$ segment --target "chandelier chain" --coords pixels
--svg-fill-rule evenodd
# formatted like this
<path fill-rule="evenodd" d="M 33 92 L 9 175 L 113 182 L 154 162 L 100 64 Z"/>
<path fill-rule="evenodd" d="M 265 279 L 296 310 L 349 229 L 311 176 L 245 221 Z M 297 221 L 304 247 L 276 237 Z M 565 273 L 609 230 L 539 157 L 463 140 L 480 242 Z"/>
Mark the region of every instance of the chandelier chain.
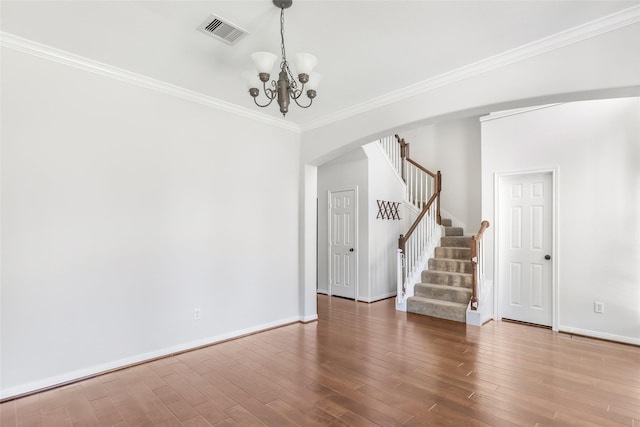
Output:
<path fill-rule="evenodd" d="M 286 72 L 289 77 L 289 85 L 294 92 L 295 97 L 295 90 L 297 87 L 296 81 L 289 67 L 288 61 L 286 57 L 285 43 L 284 32 L 284 12 L 285 8 L 283 6 L 281 9 L 280 24 L 282 61 L 281 66 L 281 70 Z"/>

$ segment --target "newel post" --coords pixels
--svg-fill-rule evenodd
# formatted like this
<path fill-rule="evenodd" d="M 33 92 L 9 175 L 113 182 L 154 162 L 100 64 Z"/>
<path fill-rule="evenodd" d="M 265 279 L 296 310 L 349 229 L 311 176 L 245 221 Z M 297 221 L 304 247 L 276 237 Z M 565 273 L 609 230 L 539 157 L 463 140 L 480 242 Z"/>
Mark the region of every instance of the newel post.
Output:
<path fill-rule="evenodd" d="M 401 139 L 397 133 L 395 136 L 397 141 L 400 145 L 401 167 L 401 176 L 403 181 L 407 182 L 406 171 L 406 159 L 409 158 L 409 144 L 405 142 L 404 138 Z"/>
<path fill-rule="evenodd" d="M 437 196 L 436 215 L 436 221 L 438 225 L 442 224 L 441 218 L 440 205 L 441 207 L 440 196 L 442 188 L 442 176 L 440 171 L 437 171 L 435 179 L 436 181 L 435 185 L 436 189 Z"/>
<path fill-rule="evenodd" d="M 475 235 L 471 237 L 470 254 L 471 261 L 472 265 L 472 285 L 471 310 L 477 310 L 478 308 L 477 284 L 478 274 L 478 256 L 477 252 L 478 244 L 477 236 Z"/>

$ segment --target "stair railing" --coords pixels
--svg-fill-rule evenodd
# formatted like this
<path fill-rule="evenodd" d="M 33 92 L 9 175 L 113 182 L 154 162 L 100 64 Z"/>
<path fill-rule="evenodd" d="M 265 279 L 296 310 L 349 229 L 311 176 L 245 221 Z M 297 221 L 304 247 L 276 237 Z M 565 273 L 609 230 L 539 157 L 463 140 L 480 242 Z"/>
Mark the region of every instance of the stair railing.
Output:
<path fill-rule="evenodd" d="M 404 143 L 404 141 L 397 141 L 397 135 L 394 136 L 388 136 L 380 139 L 379 143 L 393 167 L 400 177 L 404 180 L 404 160 L 407 156 L 408 148 L 404 148 L 409 144 Z"/>
<path fill-rule="evenodd" d="M 423 267 L 426 263 L 426 257 L 430 250 L 435 247 L 440 236 L 440 230 L 437 226 L 441 224 L 440 205 L 440 197 L 442 178 L 440 171 L 434 173 L 409 158 L 409 144 L 397 135 L 380 138 L 379 143 L 393 167 L 406 185 L 405 201 L 419 211 L 418 216 L 405 235 L 400 235 L 397 259 L 398 267 L 398 303 L 403 303 L 413 284 L 417 283 Z"/>
<path fill-rule="evenodd" d="M 431 197 L 405 235 L 400 235 L 398 242 L 398 281 L 397 298 L 399 303 L 404 302 L 407 296 L 408 290 L 411 286 L 419 281 L 419 276 L 421 273 L 431 246 L 435 245 L 441 233 L 438 233 L 439 217 L 437 207 L 439 196 L 439 192 L 435 192 Z M 436 176 L 438 180 L 439 174 Z"/>
<path fill-rule="evenodd" d="M 437 174 L 430 171 L 411 159 L 409 155 L 409 143 L 407 143 L 396 134 L 392 137 L 381 138 L 379 142 L 395 170 L 406 184 L 406 200 L 420 212 L 428 202 L 430 197 L 438 191 L 437 186 L 439 182 L 436 178 Z M 440 202 L 438 197 L 437 202 L 437 207 L 438 219 L 440 210 L 439 207 Z"/>
<path fill-rule="evenodd" d="M 478 281 L 482 282 L 484 278 L 484 267 L 481 261 L 483 256 L 484 246 L 480 243 L 484 232 L 491 224 L 485 220 L 481 222 L 479 232 L 472 236 L 470 246 L 470 255 L 472 266 L 472 285 L 471 310 L 477 310 L 479 302 L 478 297 Z"/>

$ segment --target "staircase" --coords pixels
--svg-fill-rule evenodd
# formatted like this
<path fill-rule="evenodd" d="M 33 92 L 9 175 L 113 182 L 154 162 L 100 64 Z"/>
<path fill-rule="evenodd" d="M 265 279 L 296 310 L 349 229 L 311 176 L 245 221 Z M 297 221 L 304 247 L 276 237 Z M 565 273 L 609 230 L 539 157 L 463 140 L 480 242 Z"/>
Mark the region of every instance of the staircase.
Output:
<path fill-rule="evenodd" d="M 466 322 L 466 310 L 472 294 L 472 264 L 470 260 L 470 253 L 471 237 L 464 237 L 462 228 L 451 226 L 451 220 L 441 219 L 445 232 L 440 241 L 441 245 L 435 248 L 435 257 L 428 260 L 428 270 L 424 270 L 421 275 L 422 283 L 417 283 L 414 288 L 414 296 L 407 298 L 407 312 L 430 316 L 461 322 Z"/>

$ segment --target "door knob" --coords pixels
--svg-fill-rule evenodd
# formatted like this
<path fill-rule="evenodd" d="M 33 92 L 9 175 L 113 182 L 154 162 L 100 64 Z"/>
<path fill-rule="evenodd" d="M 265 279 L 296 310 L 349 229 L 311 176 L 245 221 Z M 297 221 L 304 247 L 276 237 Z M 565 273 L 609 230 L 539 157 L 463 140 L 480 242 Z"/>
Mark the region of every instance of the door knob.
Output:
<path fill-rule="evenodd" d="M 551 258 L 551 256 L 549 255 L 545 255 L 545 260 L 550 260 Z"/>
<path fill-rule="evenodd" d="M 349 251 L 352 252 L 354 251 L 354 248 L 350 248 Z"/>

